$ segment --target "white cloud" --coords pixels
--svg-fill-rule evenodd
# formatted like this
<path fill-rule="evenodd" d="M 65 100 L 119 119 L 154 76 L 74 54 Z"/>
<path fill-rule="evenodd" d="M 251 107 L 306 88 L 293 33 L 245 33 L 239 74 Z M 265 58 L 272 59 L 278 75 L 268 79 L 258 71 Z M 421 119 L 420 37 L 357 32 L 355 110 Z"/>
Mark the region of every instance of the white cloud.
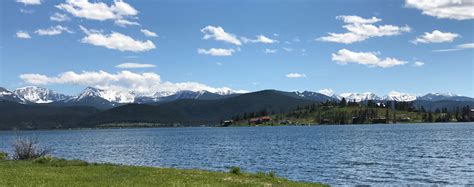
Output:
<path fill-rule="evenodd" d="M 340 15 L 342 16 L 337 16 L 336 19 L 343 20 L 343 22 L 351 24 L 370 24 L 382 21 L 381 19 L 374 17 L 373 17 L 369 19 L 365 19 L 358 16 L 350 15 Z"/>
<path fill-rule="evenodd" d="M 149 40 L 143 41 L 136 40 L 126 35 L 117 32 L 113 32 L 110 34 L 104 34 L 96 30 L 87 29 L 81 26 L 80 27 L 86 35 L 85 37 L 81 39 L 81 42 L 91 44 L 97 46 L 105 47 L 111 49 L 122 51 L 142 52 L 151 50 L 156 48 L 153 42 Z"/>
<path fill-rule="evenodd" d="M 114 24 L 121 27 L 134 26 L 139 26 L 141 25 L 137 22 L 131 21 L 124 19 L 118 19 L 114 21 Z"/>
<path fill-rule="evenodd" d="M 200 54 L 215 56 L 231 56 L 235 50 L 233 49 L 228 49 L 216 48 L 212 48 L 208 50 L 199 48 L 197 51 L 199 55 Z"/>
<path fill-rule="evenodd" d="M 435 43 L 452 42 L 455 38 L 459 37 L 459 34 L 455 33 L 446 32 L 442 32 L 438 30 L 435 30 L 431 32 L 433 33 L 425 32 L 424 35 L 418 36 L 415 40 L 411 41 L 411 42 L 415 44 L 420 43 Z"/>
<path fill-rule="evenodd" d="M 60 26 L 62 25 L 56 25 L 58 26 L 53 26 L 49 28 L 43 29 L 39 29 L 34 32 L 38 35 L 49 35 L 49 36 L 62 34 L 63 32 L 72 33 L 74 33 L 66 27 Z"/>
<path fill-rule="evenodd" d="M 406 7 L 416 8 L 422 10 L 423 14 L 439 18 L 443 18 L 459 20 L 465 20 L 474 19 L 474 1 L 470 0 L 406 0 Z"/>
<path fill-rule="evenodd" d="M 30 39 L 31 37 L 28 32 L 24 31 L 18 31 L 16 32 L 16 36 L 17 38 L 26 39 Z"/>
<path fill-rule="evenodd" d="M 54 13 L 51 17 L 50 15 L 50 20 L 53 21 L 62 22 L 71 20 L 70 19 L 66 14 L 56 13 L 58 12 Z"/>
<path fill-rule="evenodd" d="M 296 73 L 290 73 L 286 75 L 284 75 L 288 78 L 303 78 L 307 76 L 303 73 L 304 74 Z"/>
<path fill-rule="evenodd" d="M 424 65 L 426 63 L 423 62 L 417 61 L 413 63 L 413 66 L 418 67 L 420 67 Z"/>
<path fill-rule="evenodd" d="M 220 62 L 217 62 L 216 65 L 221 66 L 224 64 Z"/>
<path fill-rule="evenodd" d="M 130 5 L 126 3 L 121 0 L 115 0 L 113 4 L 110 6 L 102 2 L 92 2 L 92 3 L 87 0 L 68 0 L 64 3 L 58 4 L 56 7 L 67 12 L 76 17 L 94 20 L 98 20 L 102 21 L 111 19 L 114 20 L 121 19 L 127 16 L 134 16 L 138 14 L 138 11 Z"/>
<path fill-rule="evenodd" d="M 336 18 L 344 21 L 344 22 L 348 24 L 342 27 L 349 31 L 345 33 L 328 33 L 328 36 L 321 37 L 316 40 L 321 41 L 343 43 L 348 44 L 356 42 L 363 41 L 369 38 L 375 37 L 390 36 L 398 35 L 404 32 L 408 32 L 412 29 L 410 27 L 406 26 L 383 25 L 377 26 L 372 24 L 381 21 L 381 19 L 374 17 L 367 19 L 362 18 L 358 16 L 337 16 Z"/>
<path fill-rule="evenodd" d="M 157 66 L 153 64 L 149 64 L 133 63 L 123 63 L 118 65 L 117 65 L 114 67 L 119 68 L 125 69 L 140 68 L 152 68 Z"/>
<path fill-rule="evenodd" d="M 145 36 L 152 37 L 158 37 L 158 35 L 156 33 L 146 29 L 142 29 L 140 30 Z"/>
<path fill-rule="evenodd" d="M 288 52 L 291 52 L 295 49 L 291 48 L 283 47 L 283 51 L 284 50 Z"/>
<path fill-rule="evenodd" d="M 457 51 L 467 49 L 473 49 L 474 47 L 474 43 L 464 43 L 466 44 L 461 44 L 454 47 L 456 48 L 446 49 L 435 50 L 432 52 L 444 52 Z"/>
<path fill-rule="evenodd" d="M 387 58 L 383 59 L 383 60 L 378 57 L 377 57 L 376 53 L 370 52 L 354 52 L 346 49 L 342 49 L 337 52 L 338 53 L 333 53 L 332 56 L 332 61 L 334 61 L 340 64 L 355 63 L 365 65 L 371 67 L 375 67 L 375 66 L 384 68 L 395 67 L 393 66 L 403 65 L 407 63 L 406 61 L 401 61 L 394 58 Z"/>
<path fill-rule="evenodd" d="M 457 45 L 457 48 L 464 49 L 470 49 L 474 48 L 474 43 L 467 43 L 465 44 Z"/>
<path fill-rule="evenodd" d="M 41 4 L 41 0 L 16 0 L 16 2 L 21 3 L 23 3 L 25 5 L 39 5 Z"/>
<path fill-rule="evenodd" d="M 271 39 L 263 35 L 258 35 L 257 34 L 256 39 L 250 39 L 245 37 L 241 37 L 242 41 L 245 43 L 261 43 L 268 44 L 277 43 L 280 41 L 272 39 Z"/>
<path fill-rule="evenodd" d="M 269 54 L 273 54 L 277 52 L 279 50 L 275 49 L 266 49 L 265 48 L 264 53 Z"/>
<path fill-rule="evenodd" d="M 22 74 L 19 76 L 25 83 L 35 85 L 50 85 L 54 84 L 69 85 L 91 86 L 102 89 L 106 89 L 130 91 L 147 94 L 151 94 L 164 91 L 169 92 L 174 92 L 184 90 L 198 91 L 205 90 L 212 92 L 227 92 L 231 91 L 240 92 L 247 92 L 243 90 L 233 90 L 227 87 L 223 87 L 217 88 L 208 86 L 204 84 L 195 82 L 186 82 L 174 83 L 161 80 L 160 75 L 151 72 L 145 73 L 136 73 L 128 71 L 122 71 L 115 73 L 110 73 L 103 71 L 93 71 L 77 73 L 72 71 L 68 71 L 55 76 L 50 76 L 39 74 Z"/>
<path fill-rule="evenodd" d="M 334 91 L 331 89 L 324 89 L 317 91 L 318 93 L 328 96 L 333 96 L 334 95 Z"/>
<path fill-rule="evenodd" d="M 34 13 L 34 10 L 20 8 L 20 12 L 26 14 L 30 14 Z"/>
<path fill-rule="evenodd" d="M 217 27 L 209 25 L 202 29 L 201 28 L 201 32 L 205 34 L 203 38 L 204 39 L 213 39 L 218 41 L 222 41 L 236 45 L 240 45 L 239 46 L 242 44 L 240 40 L 238 40 L 236 36 L 233 34 L 225 32 L 225 30 L 221 27 L 219 26 Z"/>

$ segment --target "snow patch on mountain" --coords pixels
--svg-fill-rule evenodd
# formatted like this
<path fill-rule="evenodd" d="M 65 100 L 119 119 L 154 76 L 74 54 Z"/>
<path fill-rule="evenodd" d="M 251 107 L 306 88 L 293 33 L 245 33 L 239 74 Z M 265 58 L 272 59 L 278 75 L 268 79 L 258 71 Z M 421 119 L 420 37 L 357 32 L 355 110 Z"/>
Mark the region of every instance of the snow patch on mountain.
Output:
<path fill-rule="evenodd" d="M 323 89 L 316 92 L 330 97 L 334 97 L 335 95 L 334 91 L 331 89 Z"/>
<path fill-rule="evenodd" d="M 370 92 L 366 92 L 364 93 L 343 93 L 339 95 L 340 100 L 341 99 L 344 98 L 348 101 L 352 101 L 359 102 L 369 100 L 381 100 L 382 98 L 378 96 L 374 93 Z"/>
<path fill-rule="evenodd" d="M 75 100 L 79 100 L 83 99 L 87 97 L 99 97 L 111 102 L 122 103 L 133 103 L 135 99 L 135 95 L 131 92 L 125 91 L 116 90 L 108 89 L 101 89 L 90 87 L 88 87 L 82 91 L 75 99 Z"/>
<path fill-rule="evenodd" d="M 402 101 L 406 102 L 413 101 L 417 99 L 417 96 L 415 95 L 393 91 L 391 91 L 388 95 L 384 96 L 384 100 Z"/>

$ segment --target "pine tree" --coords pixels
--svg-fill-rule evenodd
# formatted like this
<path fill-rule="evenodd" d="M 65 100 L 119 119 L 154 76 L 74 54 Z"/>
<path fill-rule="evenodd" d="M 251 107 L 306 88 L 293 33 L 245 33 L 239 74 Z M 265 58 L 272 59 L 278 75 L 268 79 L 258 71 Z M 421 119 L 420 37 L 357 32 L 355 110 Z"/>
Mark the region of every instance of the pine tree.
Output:
<path fill-rule="evenodd" d="M 341 107 L 345 107 L 347 104 L 347 102 L 345 98 L 343 97 L 340 102 L 340 105 Z"/>

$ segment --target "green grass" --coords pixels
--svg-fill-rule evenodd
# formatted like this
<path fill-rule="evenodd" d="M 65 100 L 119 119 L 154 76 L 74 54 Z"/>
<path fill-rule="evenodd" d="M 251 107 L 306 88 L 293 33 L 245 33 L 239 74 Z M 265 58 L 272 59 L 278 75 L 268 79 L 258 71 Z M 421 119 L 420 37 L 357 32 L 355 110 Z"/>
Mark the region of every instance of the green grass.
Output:
<path fill-rule="evenodd" d="M 0 186 L 104 186 L 324 186 L 324 185 L 313 183 L 306 183 L 290 181 L 282 178 L 275 177 L 274 173 L 266 174 L 262 172 L 254 174 L 239 172 L 237 174 L 220 172 L 216 172 L 197 170 L 189 170 L 165 168 L 131 166 L 127 166 L 111 164 L 93 164 L 77 160 L 69 160 L 50 158 L 41 158 L 31 161 L 22 161 L 0 160 Z"/>

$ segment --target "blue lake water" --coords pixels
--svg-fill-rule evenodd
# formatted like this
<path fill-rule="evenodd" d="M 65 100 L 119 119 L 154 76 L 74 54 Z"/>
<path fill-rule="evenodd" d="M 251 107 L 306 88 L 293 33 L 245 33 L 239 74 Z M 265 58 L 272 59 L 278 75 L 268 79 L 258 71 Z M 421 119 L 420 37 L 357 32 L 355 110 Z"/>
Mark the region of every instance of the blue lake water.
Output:
<path fill-rule="evenodd" d="M 436 184 L 457 185 L 474 184 L 474 123 L 464 124 L 373 125 L 329 126 L 287 127 L 195 128 L 114 129 L 90 130 L 32 131 L 0 131 L 0 151 L 10 151 L 12 141 L 18 136 L 32 136 L 37 138 L 43 145 L 52 149 L 54 156 L 72 159 L 80 159 L 93 162 L 107 162 L 131 165 L 139 165 L 228 171 L 228 167 L 239 166 L 245 171 L 274 171 L 279 175 L 293 180 L 321 182 L 334 185 L 347 184 Z"/>

